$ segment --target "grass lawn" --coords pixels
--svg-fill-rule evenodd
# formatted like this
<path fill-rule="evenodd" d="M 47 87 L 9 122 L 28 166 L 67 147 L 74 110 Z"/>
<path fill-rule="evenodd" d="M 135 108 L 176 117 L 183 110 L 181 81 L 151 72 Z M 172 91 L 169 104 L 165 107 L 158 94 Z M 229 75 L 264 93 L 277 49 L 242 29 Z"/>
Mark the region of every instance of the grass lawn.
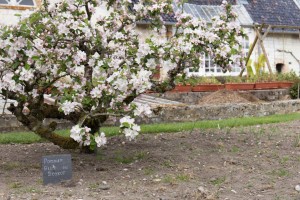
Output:
<path fill-rule="evenodd" d="M 195 129 L 204 129 L 219 128 L 234 127 L 249 126 L 263 124 L 277 123 L 282 122 L 286 122 L 300 119 L 300 113 L 291 113 L 293 114 L 275 115 L 263 117 L 256 117 L 236 118 L 221 120 L 215 120 L 203 121 L 191 122 L 169 123 L 155 124 L 141 125 L 141 133 L 146 134 L 152 133 L 153 134 L 157 133 L 172 132 L 189 131 Z M 12 132 L 10 133 L 6 133 L 0 134 L 0 144 L 21 143 L 27 144 L 28 143 L 43 142 L 47 142 L 41 138 L 37 135 L 31 132 Z M 106 133 L 107 136 L 114 136 L 120 134 L 118 127 L 103 127 L 102 131 Z M 63 136 L 69 137 L 69 130 L 61 130 L 56 132 Z"/>

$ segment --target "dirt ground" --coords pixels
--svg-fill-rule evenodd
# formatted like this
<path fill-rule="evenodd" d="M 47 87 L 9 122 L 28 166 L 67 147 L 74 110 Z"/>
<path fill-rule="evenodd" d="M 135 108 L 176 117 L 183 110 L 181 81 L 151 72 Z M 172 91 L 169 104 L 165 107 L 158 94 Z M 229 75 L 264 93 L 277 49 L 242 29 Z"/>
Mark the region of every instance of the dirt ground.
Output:
<path fill-rule="evenodd" d="M 215 92 L 214 92 L 205 96 L 199 100 L 198 104 L 207 104 L 212 105 L 228 103 L 259 103 L 264 102 L 253 95 L 249 92 L 244 92 L 225 90 L 220 90 Z"/>
<path fill-rule="evenodd" d="M 63 200 L 70 199 L 74 200 L 79 199 L 140 200 L 153 199 L 162 200 L 185 199 L 189 200 L 198 199 L 247 200 L 300 200 L 300 193 L 295 190 L 295 186 L 300 183 L 300 131 L 299 126 L 300 120 L 287 123 L 230 129 L 199 130 L 171 134 L 141 135 L 136 142 L 124 142 L 124 137 L 114 137 L 109 140 L 110 144 L 104 148 L 96 155 L 87 155 L 74 151 L 63 150 L 49 143 L 22 145 L 17 144 L 5 145 L 0 145 L 0 199 L 59 199 Z M 42 156 L 54 154 L 71 153 L 73 162 L 73 180 L 59 184 L 43 186 L 42 182 L 41 161 Z"/>

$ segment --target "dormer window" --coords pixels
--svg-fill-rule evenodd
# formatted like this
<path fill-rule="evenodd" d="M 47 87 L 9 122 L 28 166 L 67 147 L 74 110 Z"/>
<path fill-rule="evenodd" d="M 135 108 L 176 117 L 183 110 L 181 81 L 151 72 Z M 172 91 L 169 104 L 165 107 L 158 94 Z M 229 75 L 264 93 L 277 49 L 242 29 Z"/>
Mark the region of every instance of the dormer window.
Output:
<path fill-rule="evenodd" d="M 0 7 L 4 8 L 15 9 L 22 9 L 31 8 L 36 6 L 36 4 L 35 0 L 0 0 Z"/>

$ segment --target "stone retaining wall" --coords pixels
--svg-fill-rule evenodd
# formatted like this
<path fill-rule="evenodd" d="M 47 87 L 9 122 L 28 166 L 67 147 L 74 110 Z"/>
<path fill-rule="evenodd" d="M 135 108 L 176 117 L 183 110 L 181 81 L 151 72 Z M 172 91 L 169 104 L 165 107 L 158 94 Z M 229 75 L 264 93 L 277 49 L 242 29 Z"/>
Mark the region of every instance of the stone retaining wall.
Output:
<path fill-rule="evenodd" d="M 197 104 L 200 99 L 205 96 L 212 93 L 213 92 L 186 92 L 180 93 L 176 92 L 167 92 L 162 94 L 156 93 L 152 93 L 148 95 L 164 98 L 171 100 L 189 104 Z M 271 90 L 260 90 L 240 91 L 241 92 L 248 92 L 257 97 L 258 99 L 266 101 L 275 101 L 283 99 L 285 99 L 288 94 L 289 96 L 289 90 L 287 89 L 273 89 Z"/>
<path fill-rule="evenodd" d="M 231 118 L 240 117 L 262 116 L 266 116 L 276 114 L 284 114 L 296 112 L 300 112 L 300 100 L 287 100 L 283 101 L 278 101 L 263 103 L 256 103 L 258 104 L 251 103 L 231 104 L 215 105 L 209 106 L 211 105 L 200 106 L 202 105 L 175 106 L 171 106 L 157 107 L 152 117 L 146 118 L 145 117 L 136 119 L 137 123 L 144 123 L 148 124 L 153 123 L 181 122 L 193 121 L 208 120 L 215 120 Z M 21 126 L 14 116 L 10 115 L 6 115 L 5 117 L 0 118 L 0 132 L 27 130 L 22 126 Z M 68 128 L 72 125 L 66 121 L 59 121 L 59 128 Z M 113 120 L 109 120 L 106 125 L 116 125 Z"/>
<path fill-rule="evenodd" d="M 166 107 L 162 108 L 154 115 L 150 118 L 144 118 L 136 119 L 140 123 L 152 123 L 175 122 L 186 122 L 190 121 L 211 120 L 215 120 L 232 118 L 241 117 L 250 117 L 255 116 L 255 117 L 272 115 L 277 114 L 284 114 L 296 112 L 300 112 L 300 100 L 288 100 L 284 101 L 276 101 L 272 102 L 255 104 L 253 103 L 229 104 L 218 105 L 210 106 L 193 105 L 176 107 Z"/>
<path fill-rule="evenodd" d="M 15 131 L 28 131 L 27 128 L 22 125 L 17 119 L 14 115 L 8 114 L 10 115 L 4 115 L 0 116 L 0 133 L 10 132 Z M 46 118 L 45 123 L 49 123 L 49 121 L 53 121 L 53 120 L 57 122 L 57 129 L 62 129 L 71 128 L 72 124 L 71 122 L 64 120 L 51 119 L 47 119 Z"/>

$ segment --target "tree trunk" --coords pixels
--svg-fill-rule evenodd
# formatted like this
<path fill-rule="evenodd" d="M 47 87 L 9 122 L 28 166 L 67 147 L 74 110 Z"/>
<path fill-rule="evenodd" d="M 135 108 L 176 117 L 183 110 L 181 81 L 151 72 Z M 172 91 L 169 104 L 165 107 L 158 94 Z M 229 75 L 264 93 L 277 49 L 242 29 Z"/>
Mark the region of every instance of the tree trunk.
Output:
<path fill-rule="evenodd" d="M 45 139 L 46 139 L 54 144 L 59 146 L 60 147 L 64 149 L 75 149 L 79 147 L 79 143 L 73 140 L 73 139 L 69 137 L 65 137 L 61 136 L 54 132 L 49 128 L 47 128 L 42 126 L 42 127 L 37 128 L 34 132 L 35 133 L 41 137 Z"/>
<path fill-rule="evenodd" d="M 21 103 L 16 106 L 15 107 L 12 103 L 8 109 L 8 110 L 12 112 L 22 124 L 35 133 L 41 137 L 64 149 L 75 149 L 80 147 L 82 152 L 87 153 L 93 153 L 94 151 L 89 148 L 89 146 L 80 146 L 80 144 L 69 137 L 64 137 L 59 135 L 55 132 L 57 124 L 56 122 L 51 122 L 48 126 L 43 123 L 44 118 L 48 118 L 65 119 L 71 121 L 76 125 L 85 114 L 81 112 L 74 112 L 69 115 L 64 115 L 64 113 L 58 111 L 58 107 L 53 105 L 41 104 L 34 104 L 30 105 L 30 111 L 28 115 L 23 114 L 24 105 Z M 90 133 L 94 134 L 98 132 L 101 125 L 107 120 L 108 116 L 104 115 L 93 118 L 86 118 L 82 126 L 86 126 L 91 129 Z M 101 110 L 98 112 L 107 112 Z"/>
<path fill-rule="evenodd" d="M 41 137 L 51 142 L 56 145 L 60 146 L 61 148 L 68 149 L 75 149 L 79 147 L 79 143 L 78 143 L 71 138 L 69 137 L 65 137 L 61 136 L 54 132 L 56 128 L 57 124 L 56 122 L 52 122 L 48 125 L 44 125 L 42 122 L 44 118 L 44 117 L 38 119 L 30 114 L 28 115 L 24 115 L 23 111 L 24 107 L 21 103 L 16 107 L 12 103 L 8 109 L 8 110 L 12 112 L 22 124 Z"/>

